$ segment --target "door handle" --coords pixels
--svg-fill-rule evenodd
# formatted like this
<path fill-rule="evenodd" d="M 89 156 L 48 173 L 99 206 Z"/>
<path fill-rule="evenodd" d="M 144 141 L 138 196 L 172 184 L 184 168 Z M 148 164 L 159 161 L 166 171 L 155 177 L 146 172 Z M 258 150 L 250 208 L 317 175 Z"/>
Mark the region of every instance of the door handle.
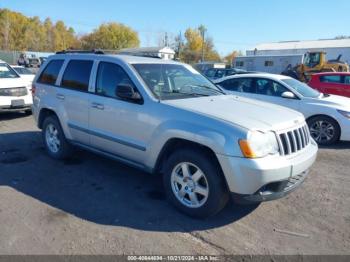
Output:
<path fill-rule="evenodd" d="M 59 100 L 64 100 L 65 98 L 66 97 L 62 94 L 56 94 L 56 98 L 61 99 Z"/>
<path fill-rule="evenodd" d="M 104 105 L 102 104 L 96 103 L 92 103 L 92 108 L 95 108 L 100 110 L 104 110 Z"/>

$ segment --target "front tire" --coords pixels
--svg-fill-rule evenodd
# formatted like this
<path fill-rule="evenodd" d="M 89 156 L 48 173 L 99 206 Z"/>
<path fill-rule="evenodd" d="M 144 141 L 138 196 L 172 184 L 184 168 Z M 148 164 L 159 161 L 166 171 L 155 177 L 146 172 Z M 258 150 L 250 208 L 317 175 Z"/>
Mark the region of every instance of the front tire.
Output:
<path fill-rule="evenodd" d="M 48 116 L 43 123 L 42 135 L 44 143 L 46 150 L 50 157 L 57 159 L 64 159 L 68 158 L 71 154 L 72 150 L 71 146 L 66 139 L 58 119 L 56 116 Z"/>
<path fill-rule="evenodd" d="M 181 211 L 186 214 L 193 217 L 202 218 L 212 216 L 219 212 L 226 204 L 229 198 L 228 193 L 221 169 L 213 158 L 199 150 L 195 149 L 183 149 L 173 153 L 168 159 L 165 164 L 163 179 L 165 190 L 168 198 L 173 205 Z"/>
<path fill-rule="evenodd" d="M 326 116 L 317 116 L 312 118 L 307 121 L 312 138 L 320 145 L 324 145 L 325 146 L 333 144 L 339 141 L 340 135 L 341 132 L 340 127 L 336 120 L 330 117 Z"/>

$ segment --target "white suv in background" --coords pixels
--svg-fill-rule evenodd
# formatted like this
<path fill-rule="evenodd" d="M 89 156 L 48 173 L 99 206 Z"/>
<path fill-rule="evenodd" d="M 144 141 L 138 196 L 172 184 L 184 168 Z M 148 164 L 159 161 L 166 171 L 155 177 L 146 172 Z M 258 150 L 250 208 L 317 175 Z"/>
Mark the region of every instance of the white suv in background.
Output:
<path fill-rule="evenodd" d="M 133 56 L 79 53 L 72 51 L 50 56 L 45 66 L 40 69 L 34 81 L 33 90 L 34 97 L 33 112 L 38 125 L 42 130 L 43 140 L 48 154 L 55 159 L 67 158 L 73 145 L 104 155 L 160 176 L 163 180 L 165 191 L 170 201 L 181 210 L 191 216 L 204 217 L 215 214 L 224 207 L 230 194 L 236 199 L 252 202 L 259 202 L 280 198 L 298 188 L 303 182 L 316 158 L 317 145 L 310 136 L 303 116 L 296 111 L 270 104 L 223 94 L 221 90 L 188 65 L 172 61 Z"/>
<path fill-rule="evenodd" d="M 32 101 L 31 88 L 31 83 L 24 79 L 9 65 L 5 61 L 0 60 L 0 111 L 24 111 L 27 113 L 31 112 Z"/>

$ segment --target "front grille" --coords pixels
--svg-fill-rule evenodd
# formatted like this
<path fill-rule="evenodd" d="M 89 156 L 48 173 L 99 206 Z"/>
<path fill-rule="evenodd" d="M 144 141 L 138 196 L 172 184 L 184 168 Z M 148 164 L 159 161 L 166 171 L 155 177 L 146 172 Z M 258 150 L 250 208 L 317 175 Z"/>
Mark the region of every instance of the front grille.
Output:
<path fill-rule="evenodd" d="M 297 128 L 282 132 L 277 134 L 280 151 L 281 156 L 282 155 L 290 155 L 294 153 L 296 153 L 306 147 L 310 142 L 310 134 L 307 125 L 304 125 Z"/>
<path fill-rule="evenodd" d="M 17 87 L 13 88 L 1 88 L 0 91 L 0 96 L 14 96 L 18 97 L 20 96 L 24 96 L 28 94 L 26 87 Z"/>

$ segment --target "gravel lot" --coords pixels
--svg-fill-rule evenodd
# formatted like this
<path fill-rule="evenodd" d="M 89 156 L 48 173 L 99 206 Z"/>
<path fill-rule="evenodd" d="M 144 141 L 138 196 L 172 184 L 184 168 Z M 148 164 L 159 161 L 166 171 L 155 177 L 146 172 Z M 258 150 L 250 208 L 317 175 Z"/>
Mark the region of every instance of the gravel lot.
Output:
<path fill-rule="evenodd" d="M 207 220 L 195 220 L 182 215 L 166 202 L 162 189 L 161 182 L 158 178 L 90 153 L 77 150 L 74 157 L 63 162 L 52 160 L 45 154 L 39 130 L 35 126 L 32 117 L 20 113 L 0 114 L 0 254 L 214 254 L 350 254 L 350 143 L 341 143 L 331 148 L 320 148 L 318 159 L 302 187 L 284 199 L 265 203 L 258 206 L 238 206 L 231 204 L 221 214 Z"/>

